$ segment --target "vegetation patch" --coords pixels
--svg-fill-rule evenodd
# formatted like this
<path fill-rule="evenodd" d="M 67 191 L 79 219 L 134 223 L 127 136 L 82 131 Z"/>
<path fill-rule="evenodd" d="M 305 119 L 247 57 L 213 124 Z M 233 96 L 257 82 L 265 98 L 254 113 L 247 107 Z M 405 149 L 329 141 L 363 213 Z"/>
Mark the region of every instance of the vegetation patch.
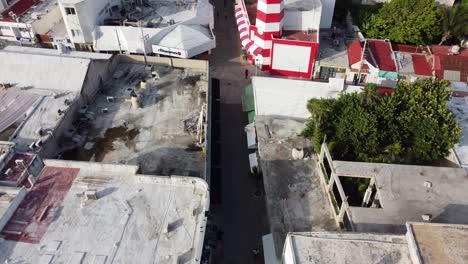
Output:
<path fill-rule="evenodd" d="M 428 80 L 419 80 L 411 84 L 404 82 L 400 82 L 392 95 L 379 95 L 376 85 L 368 85 L 363 93 L 342 94 L 338 99 L 310 99 L 307 106 L 311 114 L 311 118 L 303 132 L 304 136 L 313 138 L 315 149 L 319 150 L 325 134 L 332 156 L 339 160 L 411 164 L 424 164 L 445 158 L 448 154 L 450 149 L 459 141 L 462 130 L 455 119 L 454 114 L 448 109 L 449 89 L 449 81 Z"/>

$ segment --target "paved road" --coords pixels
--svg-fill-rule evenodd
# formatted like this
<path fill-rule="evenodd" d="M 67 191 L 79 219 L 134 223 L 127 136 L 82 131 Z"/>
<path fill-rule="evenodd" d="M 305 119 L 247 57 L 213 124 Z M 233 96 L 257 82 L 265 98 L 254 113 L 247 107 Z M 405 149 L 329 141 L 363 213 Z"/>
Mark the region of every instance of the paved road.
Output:
<path fill-rule="evenodd" d="M 252 249 L 257 248 L 261 249 L 261 239 L 263 235 L 268 233 L 268 224 L 266 216 L 265 202 L 263 197 L 254 197 L 253 193 L 256 189 L 257 182 L 249 175 L 248 154 L 244 127 L 247 123 L 247 115 L 242 112 L 241 96 L 244 88 L 251 80 L 245 79 L 244 74 L 245 69 L 249 69 L 250 73 L 256 73 L 253 66 L 241 60 L 241 50 L 239 37 L 234 19 L 232 2 L 224 0 L 215 0 L 215 31 L 217 42 L 217 47 L 210 57 L 211 72 L 212 77 L 220 79 L 221 83 L 221 170 L 222 204 L 212 206 L 212 213 L 213 219 L 219 226 L 224 233 L 222 240 L 214 252 L 213 264 L 238 264 L 263 263 L 263 256 L 253 256 Z M 219 11 L 219 18 L 216 18 L 216 11 Z"/>

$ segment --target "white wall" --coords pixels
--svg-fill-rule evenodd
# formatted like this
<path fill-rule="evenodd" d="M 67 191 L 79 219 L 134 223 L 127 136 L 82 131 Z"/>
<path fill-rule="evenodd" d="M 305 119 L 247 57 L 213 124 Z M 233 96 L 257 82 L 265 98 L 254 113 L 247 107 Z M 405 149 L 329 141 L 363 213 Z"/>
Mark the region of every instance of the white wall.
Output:
<path fill-rule="evenodd" d="M 2 191 L 8 192 L 13 194 L 17 192 L 17 194 L 13 201 L 12 201 L 7 209 L 4 214 L 0 216 L 0 232 L 10 219 L 26 195 L 27 191 L 25 187 L 23 187 L 20 189 L 14 187 L 12 188 L 6 187 L 2 187 Z M 10 190 L 12 191 L 7 191 Z"/>
<path fill-rule="evenodd" d="M 310 65 L 310 55 L 312 51 L 311 47 L 291 45 L 281 44 L 273 44 L 272 65 L 272 69 L 278 70 L 282 70 L 307 73 Z"/>
<path fill-rule="evenodd" d="M 320 27 L 321 8 L 317 8 L 312 10 L 308 11 L 285 10 L 283 22 L 283 30 L 304 31 L 311 29 L 318 30 Z"/>
<path fill-rule="evenodd" d="M 49 12 L 44 15 L 41 15 L 41 19 L 39 19 L 33 22 L 32 27 L 35 33 L 38 34 L 43 35 L 50 31 L 55 24 L 59 22 L 62 18 L 62 14 L 60 10 L 59 6 L 55 6 L 53 9 L 49 10 Z"/>
<path fill-rule="evenodd" d="M 3 12 L 8 6 L 6 2 L 6 0 L 0 0 L 0 12 Z"/>
<path fill-rule="evenodd" d="M 335 5 L 335 1 L 337 0 L 321 0 L 322 4 L 321 20 L 320 24 L 320 28 L 326 29 L 331 28 L 331 25 L 333 17 Z"/>
<path fill-rule="evenodd" d="M 284 246 L 283 255 L 282 264 L 295 264 L 295 260 L 293 251 L 291 237 L 287 235 Z"/>
<path fill-rule="evenodd" d="M 2 35 L 6 35 L 8 37 L 2 37 L 2 38 L 14 41 L 16 41 L 16 38 L 19 37 L 30 39 L 34 38 L 34 33 L 32 29 L 29 24 L 18 22 L 10 22 L 0 21 L 0 25 L 2 26 L 6 26 L 10 27 L 10 29 L 2 30 Z M 29 29 L 26 31 L 21 31 L 18 29 Z"/>
<path fill-rule="evenodd" d="M 96 25 L 101 24 L 104 18 L 108 16 L 107 9 L 114 5 L 120 5 L 120 1 L 116 0 L 86 0 L 73 5 L 74 4 L 67 4 L 67 0 L 59 0 L 64 20 L 68 32 L 71 38 L 73 43 L 83 43 L 92 44 L 93 40 L 92 33 Z M 76 11 L 76 15 L 66 15 L 64 7 L 74 7 Z M 82 35 L 78 37 L 74 37 L 71 33 L 71 29 L 78 29 L 82 31 Z"/>
<path fill-rule="evenodd" d="M 49 159 L 45 159 L 43 163 L 47 166 L 51 166 L 71 168 L 77 168 L 81 169 L 85 171 L 106 172 L 112 173 L 131 174 L 136 174 L 138 170 L 138 166 L 130 165 L 113 164 L 109 164 L 98 162 L 91 162 L 75 161 L 61 160 Z"/>

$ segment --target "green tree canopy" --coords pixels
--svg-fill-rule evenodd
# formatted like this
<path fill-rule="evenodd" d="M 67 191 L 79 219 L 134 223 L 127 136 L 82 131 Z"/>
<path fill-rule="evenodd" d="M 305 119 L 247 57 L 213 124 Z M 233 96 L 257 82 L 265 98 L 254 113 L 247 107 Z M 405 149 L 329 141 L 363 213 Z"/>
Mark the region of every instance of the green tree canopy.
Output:
<path fill-rule="evenodd" d="M 444 15 L 444 9 L 433 0 L 392 0 L 391 2 L 385 3 L 378 13 L 372 15 L 368 21 L 364 25 L 363 30 L 368 38 L 385 38 L 398 43 L 419 44 L 428 44 L 433 43 L 435 39 L 439 38 L 442 33 L 442 22 Z"/>
<path fill-rule="evenodd" d="M 311 113 L 311 118 L 302 134 L 314 138 L 315 148 L 319 149 L 325 134 L 331 151 L 336 159 L 372 162 L 409 163 L 413 164 L 424 163 L 443 159 L 448 155 L 449 151 L 460 139 L 461 129 L 457 123 L 453 114 L 448 108 L 449 90 L 449 82 L 429 79 L 417 81 L 411 84 L 404 82 L 399 83 L 393 94 L 387 96 L 379 95 L 375 86 L 369 85 L 363 93 L 342 94 L 338 99 L 311 99 L 308 103 L 308 108 Z"/>
<path fill-rule="evenodd" d="M 450 40 L 456 39 L 458 40 L 453 43 L 457 44 L 458 41 L 463 39 L 468 36 L 468 0 L 466 3 L 456 4 L 450 9 L 446 10 L 443 19 L 442 27 L 443 33 L 442 38 L 439 45 L 450 43 L 451 45 Z"/>

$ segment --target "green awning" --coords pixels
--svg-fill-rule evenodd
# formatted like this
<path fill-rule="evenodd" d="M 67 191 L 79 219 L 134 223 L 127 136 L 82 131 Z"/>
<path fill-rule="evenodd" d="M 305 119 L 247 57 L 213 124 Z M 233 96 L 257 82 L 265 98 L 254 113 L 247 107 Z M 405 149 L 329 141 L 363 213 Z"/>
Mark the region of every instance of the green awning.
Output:
<path fill-rule="evenodd" d="M 250 84 L 245 87 L 244 93 L 242 97 L 242 103 L 243 111 L 247 112 L 251 111 L 255 111 L 255 105 L 254 100 L 253 89 L 252 84 Z"/>
<path fill-rule="evenodd" d="M 389 72 L 383 71 L 379 71 L 378 75 L 379 77 L 393 80 L 398 80 L 398 74 L 395 72 Z"/>
<path fill-rule="evenodd" d="M 250 123 L 254 122 L 255 115 L 255 111 L 249 111 L 248 113 L 247 111 L 248 117 L 249 124 Z"/>

